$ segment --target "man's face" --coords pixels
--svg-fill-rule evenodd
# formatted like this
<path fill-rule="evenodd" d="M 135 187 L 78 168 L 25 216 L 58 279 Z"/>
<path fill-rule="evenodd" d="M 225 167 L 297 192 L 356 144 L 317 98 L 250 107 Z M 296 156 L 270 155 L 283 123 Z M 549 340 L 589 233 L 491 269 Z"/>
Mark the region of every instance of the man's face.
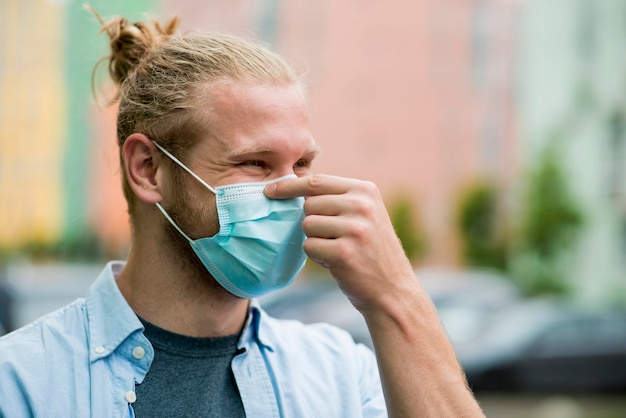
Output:
<path fill-rule="evenodd" d="M 236 83 L 209 87 L 211 108 L 206 117 L 208 134 L 197 143 L 189 154 L 188 167 L 212 187 L 237 183 L 266 181 L 290 174 L 305 176 L 311 174 L 313 160 L 319 151 L 310 131 L 307 106 L 304 97 L 296 86 L 264 86 Z M 163 200 L 174 221 L 193 239 L 212 236 L 219 231 L 214 195 L 182 169 L 174 167 L 175 172 L 172 193 Z M 188 243 L 174 230 L 167 235 L 171 238 L 177 237 L 178 245 L 183 245 L 193 255 Z"/>

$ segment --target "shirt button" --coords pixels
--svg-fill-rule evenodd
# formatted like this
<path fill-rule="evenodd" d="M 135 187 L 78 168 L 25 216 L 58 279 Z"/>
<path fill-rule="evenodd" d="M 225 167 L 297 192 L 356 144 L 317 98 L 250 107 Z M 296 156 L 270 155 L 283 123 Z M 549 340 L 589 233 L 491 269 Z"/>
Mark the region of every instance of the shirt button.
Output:
<path fill-rule="evenodd" d="M 129 403 L 134 403 L 136 400 L 136 393 L 133 391 L 128 391 L 125 396 L 126 401 Z"/>
<path fill-rule="evenodd" d="M 96 347 L 94 351 L 95 351 L 96 354 L 104 354 L 105 352 L 105 348 L 101 346 L 97 346 L 99 347 Z"/>
<path fill-rule="evenodd" d="M 142 347 L 138 346 L 139 347 L 135 347 L 132 351 L 132 355 L 135 359 L 139 360 L 143 358 L 145 354 L 145 350 Z"/>

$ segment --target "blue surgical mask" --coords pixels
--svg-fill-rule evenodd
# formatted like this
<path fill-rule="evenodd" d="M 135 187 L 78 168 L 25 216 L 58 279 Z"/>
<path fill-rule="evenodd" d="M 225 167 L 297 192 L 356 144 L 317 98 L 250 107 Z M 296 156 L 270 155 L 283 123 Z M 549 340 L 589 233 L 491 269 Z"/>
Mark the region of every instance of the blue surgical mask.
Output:
<path fill-rule="evenodd" d="M 167 219 L 189 242 L 194 251 L 206 268 L 219 284 L 231 293 L 242 298 L 254 298 L 284 287 L 292 282 L 304 266 L 306 257 L 302 247 L 306 237 L 302 228 L 304 198 L 277 200 L 267 198 L 263 191 L 268 184 L 297 176 L 291 175 L 265 182 L 231 184 L 214 188 L 209 185 L 166 150 L 155 143 L 160 150 L 182 168 L 188 172 L 215 195 L 220 229 L 215 236 L 192 240 L 173 220 L 158 202 L 156 205 Z"/>

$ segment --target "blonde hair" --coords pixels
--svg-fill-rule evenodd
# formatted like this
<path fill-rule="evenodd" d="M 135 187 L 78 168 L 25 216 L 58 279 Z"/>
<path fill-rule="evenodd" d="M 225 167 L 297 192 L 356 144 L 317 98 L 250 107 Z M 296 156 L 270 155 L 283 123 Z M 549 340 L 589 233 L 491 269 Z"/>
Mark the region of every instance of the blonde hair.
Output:
<path fill-rule="evenodd" d="M 179 17 L 172 17 L 164 26 L 155 20 L 150 24 L 142 22 L 131 23 L 121 16 L 106 22 L 92 8 L 87 6 L 101 22 L 102 30 L 109 36 L 111 53 L 102 59 L 108 62 L 109 75 L 118 87 L 119 107 L 117 121 L 117 138 L 120 151 L 127 137 L 134 133 L 142 133 L 166 148 L 184 162 L 189 149 L 206 130 L 210 116 L 205 109 L 210 109 L 210 87 L 221 82 L 230 81 L 277 85 L 294 85 L 301 87 L 300 80 L 283 58 L 257 43 L 231 36 L 212 34 L 189 34 L 181 35 L 176 33 L 180 21 Z M 132 217 L 133 195 L 123 175 L 124 192 Z"/>

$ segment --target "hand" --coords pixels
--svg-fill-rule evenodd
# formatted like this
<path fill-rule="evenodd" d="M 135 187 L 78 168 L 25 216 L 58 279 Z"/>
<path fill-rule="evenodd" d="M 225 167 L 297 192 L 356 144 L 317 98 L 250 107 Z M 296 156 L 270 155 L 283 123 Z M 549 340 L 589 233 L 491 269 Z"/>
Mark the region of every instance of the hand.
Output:
<path fill-rule="evenodd" d="M 435 307 L 421 287 L 395 233 L 379 192 L 373 183 L 324 175 L 314 175 L 280 182 L 267 186 L 265 193 L 270 198 L 305 197 L 303 228 L 308 237 L 303 247 L 310 258 L 327 267 L 351 302 L 364 316 L 372 337 L 390 417 L 427 416 L 484 417 L 480 407 L 467 387 L 465 378 L 437 315 Z"/>
<path fill-rule="evenodd" d="M 417 281 L 412 268 L 395 233 L 379 191 L 374 183 L 325 175 L 313 175 L 271 184 L 264 191 L 269 198 L 280 199 L 305 196 L 303 229 L 308 238 L 304 245 L 304 251 L 312 260 L 327 268 L 356 308 L 362 311 L 378 307 L 382 303 L 394 303 L 394 295 L 401 296 L 410 287 L 415 286 Z"/>

